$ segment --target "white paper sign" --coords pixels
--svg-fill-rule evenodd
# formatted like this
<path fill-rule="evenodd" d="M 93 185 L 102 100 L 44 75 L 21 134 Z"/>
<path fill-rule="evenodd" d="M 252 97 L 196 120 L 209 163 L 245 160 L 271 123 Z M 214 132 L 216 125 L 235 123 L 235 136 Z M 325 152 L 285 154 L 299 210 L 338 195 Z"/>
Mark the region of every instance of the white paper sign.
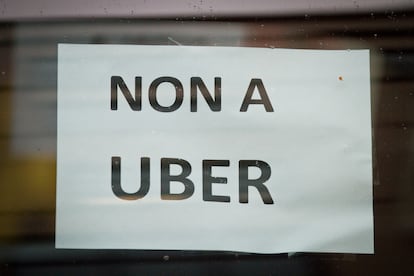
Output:
<path fill-rule="evenodd" d="M 109 45 L 78 45 L 60 44 L 58 51 L 58 145 L 57 170 L 56 248 L 219 250 L 265 253 L 306 252 L 373 253 L 373 225 L 369 50 L 339 51 L 212 47 Z"/>

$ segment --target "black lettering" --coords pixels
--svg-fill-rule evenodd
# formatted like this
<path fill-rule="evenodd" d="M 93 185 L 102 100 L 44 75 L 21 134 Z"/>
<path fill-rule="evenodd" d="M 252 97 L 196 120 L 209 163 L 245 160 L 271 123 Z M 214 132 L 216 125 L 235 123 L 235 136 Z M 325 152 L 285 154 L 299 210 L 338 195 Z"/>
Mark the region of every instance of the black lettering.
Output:
<path fill-rule="evenodd" d="M 192 181 L 187 178 L 191 173 L 191 167 L 190 163 L 185 160 L 181 159 L 169 158 L 161 158 L 161 199 L 166 200 L 182 200 L 191 197 L 194 192 L 194 185 Z M 184 191 L 179 194 L 172 194 L 170 190 L 170 183 L 174 181 L 175 182 L 179 182 L 183 183 L 184 187 Z M 170 165 L 172 164 L 178 165 L 182 168 L 182 172 L 178 175 L 171 175 L 170 170 Z"/>
<path fill-rule="evenodd" d="M 152 107 L 156 110 L 162 112 L 172 112 L 178 109 L 181 105 L 183 101 L 183 87 L 181 83 L 178 79 L 171 77 L 162 77 L 155 79 L 151 84 L 149 90 L 149 100 Z M 174 103 L 170 106 L 161 106 L 158 101 L 157 98 L 157 89 L 160 84 L 165 82 L 170 83 L 175 87 L 175 99 Z"/>
<path fill-rule="evenodd" d="M 264 203 L 267 204 L 274 204 L 273 200 L 267 188 L 263 183 L 269 179 L 271 175 L 271 167 L 266 162 L 258 160 L 239 160 L 239 203 L 248 203 L 248 186 L 254 186 L 258 190 Z M 261 171 L 261 176 L 257 179 L 249 179 L 248 174 L 248 167 L 258 167 Z"/>
<path fill-rule="evenodd" d="M 121 91 L 128 103 L 132 110 L 136 111 L 140 111 L 141 109 L 141 89 L 142 91 L 141 82 L 141 77 L 135 77 L 135 100 L 132 96 L 122 77 L 118 76 L 112 76 L 111 79 L 111 110 L 117 110 L 118 108 L 118 97 L 117 88 L 119 87 Z"/>
<path fill-rule="evenodd" d="M 214 195 L 212 193 L 212 183 L 227 184 L 227 178 L 223 177 L 215 177 L 211 176 L 212 172 L 212 166 L 223 166 L 227 167 L 231 164 L 229 160 L 203 160 L 202 166 L 203 174 L 203 200 L 205 201 L 228 202 L 230 202 L 230 196 Z"/>
<path fill-rule="evenodd" d="M 265 108 L 266 112 L 274 112 L 274 110 L 271 104 L 270 100 L 268 96 L 265 88 L 261 79 L 252 79 L 247 90 L 246 94 L 239 112 L 246 112 L 249 105 L 252 104 L 263 104 Z M 259 93 L 260 97 L 260 99 L 252 99 L 253 93 L 256 87 Z"/>
<path fill-rule="evenodd" d="M 217 77 L 215 78 L 214 99 L 212 97 L 203 81 L 200 77 L 192 77 L 191 80 L 191 112 L 196 112 L 197 110 L 197 90 L 199 89 L 211 110 L 216 112 L 221 110 L 221 78 Z"/>
<path fill-rule="evenodd" d="M 141 185 L 138 191 L 134 193 L 128 193 L 123 190 L 121 186 L 121 157 L 112 157 L 112 171 L 111 180 L 112 190 L 115 195 L 121 199 L 128 200 L 136 200 L 144 197 L 148 193 L 150 186 L 150 158 L 144 157 L 141 158 Z"/>

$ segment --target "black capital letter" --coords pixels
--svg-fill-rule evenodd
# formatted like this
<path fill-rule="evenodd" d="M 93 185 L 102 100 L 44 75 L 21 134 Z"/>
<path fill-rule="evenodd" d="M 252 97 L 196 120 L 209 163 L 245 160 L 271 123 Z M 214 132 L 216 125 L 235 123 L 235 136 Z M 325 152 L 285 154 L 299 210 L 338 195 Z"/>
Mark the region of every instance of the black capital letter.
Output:
<path fill-rule="evenodd" d="M 266 162 L 258 160 L 239 160 L 239 203 L 248 203 L 248 186 L 254 186 L 258 190 L 261 196 L 264 203 L 267 204 L 272 204 L 274 203 L 270 194 L 267 188 L 263 183 L 269 179 L 271 175 L 271 170 L 270 166 Z M 248 178 L 248 167 L 258 167 L 262 172 L 261 176 L 257 179 L 252 179 L 254 180 Z"/>
<path fill-rule="evenodd" d="M 221 110 L 221 78 L 217 77 L 215 78 L 214 99 L 212 97 L 203 81 L 200 77 L 192 77 L 191 80 L 191 112 L 196 112 L 197 110 L 197 86 L 207 103 L 211 110 L 216 112 Z"/>
<path fill-rule="evenodd" d="M 161 158 L 161 199 L 166 200 L 180 200 L 185 199 L 191 197 L 194 192 L 194 185 L 192 181 L 187 178 L 191 173 L 191 167 L 190 163 L 185 160 L 181 159 L 169 158 Z M 180 194 L 171 194 L 170 189 L 170 182 L 180 182 L 184 184 L 184 191 Z M 181 174 L 177 175 L 170 175 L 170 165 L 173 164 L 181 166 L 182 170 Z"/>
<path fill-rule="evenodd" d="M 119 87 L 124 96 L 132 110 L 136 111 L 140 111 L 141 109 L 141 77 L 135 77 L 135 100 L 132 96 L 122 77 L 118 76 L 112 76 L 111 79 L 111 110 L 117 110 L 118 106 L 117 87 Z"/>
<path fill-rule="evenodd" d="M 244 99 L 242 105 L 240 109 L 240 112 L 246 112 L 249 105 L 252 104 L 263 104 L 265 108 L 266 112 L 272 112 L 274 111 L 269 98 L 266 91 L 262 81 L 261 79 L 252 79 L 250 83 Z M 252 97 L 255 87 L 257 87 L 260 97 L 260 99 L 252 99 Z"/>
<path fill-rule="evenodd" d="M 162 77 L 155 79 L 151 84 L 149 90 L 149 100 L 152 107 L 156 110 L 162 112 L 172 112 L 178 109 L 181 105 L 183 101 L 183 87 L 181 83 L 178 79 L 171 77 Z M 170 106 L 161 106 L 158 101 L 157 98 L 157 89 L 159 85 L 164 82 L 167 82 L 172 84 L 175 88 L 175 99 L 174 103 Z"/>
<path fill-rule="evenodd" d="M 202 164 L 203 172 L 203 200 L 205 201 L 228 202 L 230 202 L 230 197 L 228 196 L 214 195 L 212 193 L 212 183 L 216 183 L 225 184 L 227 183 L 227 178 L 223 177 L 215 177 L 211 176 L 212 172 L 212 167 L 215 166 L 223 166 L 228 167 L 231 161 L 227 160 L 203 160 L 203 166 Z"/>
<path fill-rule="evenodd" d="M 150 158 L 144 157 L 141 158 L 141 185 L 138 191 L 134 193 L 128 193 L 123 190 L 121 186 L 121 157 L 112 157 L 112 173 L 111 177 L 112 185 L 112 190 L 115 195 L 121 199 L 128 200 L 136 200 L 144 197 L 148 193 L 150 185 Z"/>

